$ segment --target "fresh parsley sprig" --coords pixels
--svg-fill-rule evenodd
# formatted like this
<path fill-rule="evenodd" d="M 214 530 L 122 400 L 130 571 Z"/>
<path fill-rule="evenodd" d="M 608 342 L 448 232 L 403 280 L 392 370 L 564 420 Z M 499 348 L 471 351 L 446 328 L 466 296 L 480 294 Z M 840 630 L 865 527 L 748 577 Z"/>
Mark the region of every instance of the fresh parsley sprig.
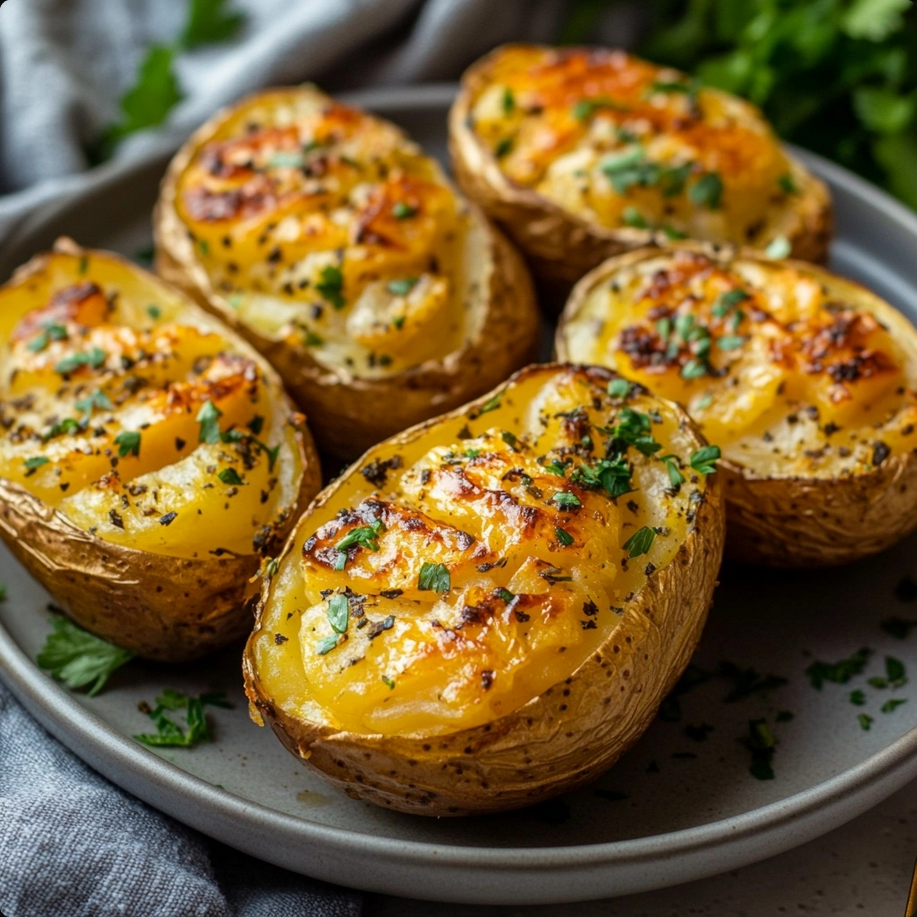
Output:
<path fill-rule="evenodd" d="M 72 689 L 88 687 L 88 695 L 93 696 L 99 693 L 114 672 L 135 657 L 133 652 L 117 647 L 84 630 L 63 616 L 55 615 L 51 620 L 53 629 L 36 658 L 37 664 Z"/>

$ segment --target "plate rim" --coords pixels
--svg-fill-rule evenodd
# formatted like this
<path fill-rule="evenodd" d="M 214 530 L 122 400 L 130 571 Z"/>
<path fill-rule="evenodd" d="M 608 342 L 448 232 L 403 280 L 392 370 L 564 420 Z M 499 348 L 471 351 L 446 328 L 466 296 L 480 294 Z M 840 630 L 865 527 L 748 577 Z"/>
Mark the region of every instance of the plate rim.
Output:
<path fill-rule="evenodd" d="M 118 786 L 199 831 L 246 852 L 252 851 L 202 825 L 197 812 L 209 813 L 218 820 L 258 830 L 273 824 L 283 837 L 323 847 L 323 853 L 340 852 L 423 869 L 470 870 L 503 879 L 507 894 L 494 896 L 493 884 L 454 890 L 450 898 L 419 887 L 406 892 L 402 882 L 365 881 L 358 871 L 342 878 L 322 860 L 295 865 L 288 858 L 265 857 L 263 849 L 253 855 L 314 876 L 370 890 L 452 901 L 522 903 L 526 898 L 521 883 L 548 872 L 556 879 L 611 865 L 634 868 L 676 858 L 718 853 L 716 864 L 681 875 L 672 863 L 671 882 L 624 882 L 620 891 L 598 880 L 580 890 L 557 889 L 555 901 L 575 901 L 660 887 L 709 875 L 774 854 L 778 850 L 730 859 L 724 853 L 752 839 L 788 832 L 792 823 L 806 820 L 809 829 L 798 823 L 786 851 L 864 812 L 917 775 L 917 727 L 858 764 L 804 790 L 732 817 L 646 837 L 555 847 L 482 847 L 408 840 L 319 823 L 269 807 L 217 787 L 148 750 L 119 732 L 38 667 L 5 628 L 0 624 L 0 676 L 31 714 L 71 751 Z M 175 150 L 173 141 L 152 144 L 142 156 L 105 165 L 89 176 L 81 188 L 35 209 L 12 228 L 5 245 L 51 222 L 66 209 L 152 165 Z M 790 150 L 832 184 L 878 207 L 907 234 L 917 239 L 917 215 L 882 190 L 825 158 L 789 145 Z M 451 105 L 457 85 L 436 83 L 414 86 L 389 87 L 339 94 L 343 99 L 370 109 L 420 110 Z M 817 828 L 809 824 L 817 813 L 828 813 Z M 156 791 L 171 794 L 166 807 Z M 551 895 L 528 898 L 547 903 Z M 193 802 L 191 814 L 181 804 Z M 838 812 L 842 800 L 849 804 Z"/>

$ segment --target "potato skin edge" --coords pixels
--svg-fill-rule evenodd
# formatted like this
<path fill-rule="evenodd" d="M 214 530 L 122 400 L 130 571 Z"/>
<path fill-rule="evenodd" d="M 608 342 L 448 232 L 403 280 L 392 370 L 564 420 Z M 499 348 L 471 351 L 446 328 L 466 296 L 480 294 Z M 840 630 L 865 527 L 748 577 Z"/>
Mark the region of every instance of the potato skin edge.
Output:
<path fill-rule="evenodd" d="M 48 590 L 67 615 L 82 628 L 141 657 L 160 662 L 183 662 L 201 657 L 246 634 L 251 624 L 251 603 L 258 591 L 249 581 L 259 570 L 262 555 L 183 558 L 156 554 L 110 542 L 89 533 L 19 485 L 0 476 L 0 537 L 29 574 Z M 322 486 L 318 455 L 309 429 L 303 426 L 296 433 L 303 470 L 299 493 L 286 521 L 271 538 L 271 545 L 283 544 L 301 510 Z M 43 271 L 50 255 L 38 255 L 15 271 L 11 283 Z M 68 239 L 59 239 L 53 250 L 73 255 L 91 254 Z M 162 284 L 162 279 L 107 251 L 105 255 Z M 260 367 L 280 386 L 275 373 L 259 359 Z M 292 412 L 292 405 L 284 394 L 283 411 Z M 186 303 L 189 310 L 198 308 L 191 302 Z"/>
<path fill-rule="evenodd" d="M 738 464 L 723 459 L 717 465 L 725 490 L 727 533 L 725 552 L 727 560 L 756 565 L 790 568 L 811 568 L 841 565 L 863 559 L 888 548 L 917 528 L 917 454 L 895 454 L 869 473 L 827 479 L 792 475 L 764 477 Z M 609 280 L 618 270 L 661 255 L 658 249 L 644 248 L 608 260 L 588 274 L 575 286 L 561 316 L 555 338 L 555 357 L 567 360 L 564 331 L 567 324 L 574 321 L 591 290 Z M 726 263 L 734 259 L 768 261 L 760 253 L 731 246 L 696 242 L 681 242 L 678 249 L 696 252 Z M 897 324 L 910 322 L 876 294 L 866 291 L 882 303 L 879 318 L 893 317 Z M 810 273 L 835 278 L 827 269 L 807 262 L 795 266 Z M 917 360 L 917 330 L 910 326 L 910 360 Z M 844 283 L 858 285 L 844 277 Z"/>
<path fill-rule="evenodd" d="M 715 474 L 709 481 L 693 527 L 671 562 L 653 575 L 625 609 L 623 620 L 601 647 L 567 678 L 516 710 L 492 722 L 448 735 L 392 737 L 354 734 L 307 721 L 279 709 L 266 694 L 253 663 L 252 644 L 259 629 L 268 592 L 264 588 L 256 613 L 256 626 L 242 659 L 246 690 L 254 719 L 267 722 L 288 751 L 351 796 L 397 811 L 434 816 L 483 814 L 522 807 L 586 784 L 611 765 L 640 737 L 691 658 L 706 619 L 722 556 L 724 537 L 722 486 Z M 400 443 L 438 423 L 435 418 L 393 439 Z M 318 506 L 333 497 L 337 485 L 330 485 L 315 502 Z M 611 371 L 590 367 L 587 371 L 613 378 Z M 546 368 L 540 366 L 520 371 L 513 378 Z M 471 404 L 485 404 L 486 396 Z"/>
<path fill-rule="evenodd" d="M 501 170 L 495 156 L 480 143 L 469 125 L 472 100 L 489 81 L 492 60 L 509 48 L 532 47 L 524 45 L 504 45 L 490 52 L 469 67 L 462 76 L 458 94 L 449 114 L 449 148 L 453 171 L 459 185 L 510 237 L 525 255 L 534 274 L 555 289 L 566 289 L 606 259 L 651 244 L 665 248 L 669 241 L 664 233 L 626 227 L 611 229 L 594 224 L 565 210 L 533 190 L 515 184 Z M 810 182 L 794 202 L 797 219 L 793 230 L 786 235 L 795 258 L 816 263 L 827 263 L 834 224 L 832 203 L 824 182 L 809 173 Z"/>
<path fill-rule="evenodd" d="M 157 273 L 237 331 L 274 366 L 294 400 L 308 415 L 310 424 L 323 451 L 351 460 L 371 446 L 420 421 L 452 409 L 483 393 L 535 358 L 538 344 L 539 320 L 535 292 L 525 262 L 501 232 L 492 226 L 474 203 L 468 201 L 477 230 L 488 233 L 493 266 L 487 293 L 489 304 L 480 332 L 461 349 L 403 372 L 379 379 L 360 378 L 319 362 L 307 351 L 290 347 L 285 341 L 270 340 L 240 321 L 215 290 L 198 259 L 174 204 L 179 177 L 231 108 L 223 109 L 197 130 L 174 157 L 163 179 L 153 218 Z M 257 96 L 273 96 L 314 91 L 302 88 L 290 90 L 267 90 Z"/>

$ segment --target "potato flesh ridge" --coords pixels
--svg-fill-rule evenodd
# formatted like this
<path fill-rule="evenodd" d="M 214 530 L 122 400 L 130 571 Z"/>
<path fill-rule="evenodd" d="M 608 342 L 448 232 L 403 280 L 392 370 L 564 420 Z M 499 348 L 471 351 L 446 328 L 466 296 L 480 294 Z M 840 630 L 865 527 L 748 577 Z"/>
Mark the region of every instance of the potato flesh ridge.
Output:
<path fill-rule="evenodd" d="M 77 525 L 113 542 L 173 556 L 197 556 L 201 549 L 252 554 L 253 540 L 288 498 L 298 460 L 294 436 L 274 409 L 260 369 L 249 357 L 231 351 L 214 329 L 181 323 L 180 305 L 152 283 L 138 289 L 127 268 L 96 254 L 84 258 L 56 253 L 45 276 L 3 291 L 7 328 L 0 406 L 9 425 L 0 447 L 0 473 L 57 509 Z M 208 403 L 219 412 L 216 425 L 238 441 L 201 443 L 200 412 Z M 283 438 L 273 471 L 267 454 L 252 442 L 249 424 L 261 430 L 258 439 L 275 448 Z"/>
<path fill-rule="evenodd" d="M 489 84 L 472 103 L 473 129 L 486 147 L 495 152 L 502 170 L 513 183 L 532 189 L 566 210 L 604 227 L 661 228 L 672 235 L 724 239 L 761 246 L 771 238 L 766 223 L 767 210 L 794 194 L 793 167 L 758 110 L 742 100 L 712 89 L 698 89 L 685 75 L 614 50 L 507 48 L 491 64 Z"/>
<path fill-rule="evenodd" d="M 878 317 L 845 301 L 843 281 L 831 289 L 796 266 L 739 261 L 728 268 L 696 253 L 681 252 L 642 263 L 637 270 L 626 269 L 591 292 L 576 320 L 564 331 L 570 359 L 609 365 L 665 397 L 685 403 L 709 440 L 720 445 L 725 457 L 761 472 L 837 475 L 839 465 L 848 471 L 869 470 L 879 441 L 892 452 L 913 448 L 917 401 L 907 353 Z"/>
<path fill-rule="evenodd" d="M 397 462 L 376 489 L 355 472 L 344 493 L 301 529 L 274 582 L 261 634 L 254 647 L 263 684 L 276 704 L 352 732 L 400 735 L 419 733 L 440 734 L 492 721 L 566 678 L 613 633 L 627 597 L 645 581 L 648 562 L 659 567 L 672 557 L 686 530 L 691 491 L 701 487 L 696 478 L 674 497 L 662 462 L 633 453 L 633 492 L 615 502 L 600 488 L 587 488 L 569 480 L 575 468 L 605 454 L 593 424 L 604 425 L 610 416 L 608 401 L 597 410 L 584 407 L 584 388 L 556 381 L 539 392 L 520 392 L 517 404 L 532 396 L 530 410 L 515 408 L 510 387 L 500 408 L 461 429 L 437 431 L 386 455 Z M 648 554 L 630 562 L 621 546 L 642 525 L 656 525 L 668 535 L 657 538 Z M 348 547 L 342 569 L 335 570 L 339 543 L 350 533 L 379 520 L 378 531 L 367 546 Z M 671 417 L 664 414 L 653 432 L 669 452 L 685 451 L 683 435 Z M 441 564 L 450 572 L 448 593 L 420 589 L 423 564 Z M 337 637 L 331 616 L 347 595 L 350 616 L 345 635 Z M 557 506 L 551 495 L 564 491 L 575 495 L 583 505 L 572 510 Z M 564 477 L 552 473 L 544 464 L 567 454 L 571 461 Z M 587 418 L 573 424 L 555 415 L 578 404 Z M 594 435 L 594 453 L 563 452 Z M 514 446 L 503 435 L 516 430 Z"/>
<path fill-rule="evenodd" d="M 289 97 L 243 105 L 200 150 L 179 180 L 177 203 L 179 215 L 197 240 L 198 257 L 240 320 L 272 339 L 283 339 L 325 361 L 361 375 L 384 375 L 457 350 L 468 334 L 456 273 L 461 270 L 461 241 L 468 219 L 436 165 L 390 125 L 322 96 Z"/>

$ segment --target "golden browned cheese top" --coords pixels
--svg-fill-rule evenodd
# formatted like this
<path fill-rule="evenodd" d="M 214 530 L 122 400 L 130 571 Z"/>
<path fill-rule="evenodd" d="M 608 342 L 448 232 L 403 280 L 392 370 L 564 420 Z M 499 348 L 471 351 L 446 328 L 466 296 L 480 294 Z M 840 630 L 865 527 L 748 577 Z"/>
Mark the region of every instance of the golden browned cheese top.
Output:
<path fill-rule="evenodd" d="M 247 349 L 226 340 L 222 327 L 169 289 L 121 261 L 101 253 L 55 253 L 46 257 L 42 269 L 18 276 L 0 292 L 0 476 L 18 484 L 86 530 L 112 542 L 171 556 L 258 552 L 296 498 L 303 466 L 292 423 L 299 421 L 282 406 L 280 385 L 266 378 L 262 363 Z"/>
<path fill-rule="evenodd" d="M 490 722 L 568 678 L 616 629 L 627 606 L 650 577 L 670 563 L 692 529 L 712 465 L 682 411 L 600 371 L 543 366 L 528 370 L 491 400 L 373 449 L 302 521 L 273 581 L 251 649 L 263 692 L 281 710 L 356 733 L 439 734 Z"/>
<path fill-rule="evenodd" d="M 383 377 L 455 351 L 477 330 L 466 304 L 475 293 L 467 287 L 468 260 L 482 254 L 469 252 L 469 215 L 437 165 L 392 124 L 342 104 L 309 87 L 259 94 L 228 112 L 196 151 L 177 180 L 176 207 L 215 290 L 244 323 L 271 340 L 281 340 L 355 376 Z"/>
<path fill-rule="evenodd" d="M 532 46 L 509 46 L 486 59 L 486 84 L 471 101 L 469 126 L 496 158 L 504 175 L 515 184 L 536 191 L 565 210 L 607 228 L 661 229 L 670 236 L 728 240 L 763 247 L 771 238 L 770 216 L 798 192 L 805 173 L 787 158 L 760 112 L 747 102 L 717 90 L 705 88 L 681 72 L 652 64 L 624 52 L 598 48 L 555 49 Z"/>
<path fill-rule="evenodd" d="M 715 260 L 692 250 L 635 259 L 595 286 L 561 332 L 567 357 L 606 365 L 687 406 L 710 440 L 722 445 L 724 456 L 760 474 L 835 476 L 869 471 L 893 455 L 917 448 L 917 331 L 887 304 L 855 284 L 806 265 L 737 258 L 731 261 Z"/>

